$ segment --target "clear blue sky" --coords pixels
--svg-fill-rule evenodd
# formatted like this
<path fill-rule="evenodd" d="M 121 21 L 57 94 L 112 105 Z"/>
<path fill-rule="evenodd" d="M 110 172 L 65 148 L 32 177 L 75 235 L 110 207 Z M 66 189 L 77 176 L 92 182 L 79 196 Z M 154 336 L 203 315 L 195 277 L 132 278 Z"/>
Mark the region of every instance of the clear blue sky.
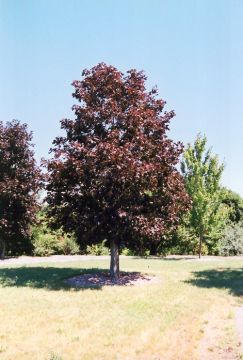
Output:
<path fill-rule="evenodd" d="M 53 138 L 60 133 L 59 122 L 61 118 L 73 116 L 70 109 L 73 103 L 71 81 L 80 78 L 82 69 L 93 66 L 102 61 L 115 66 L 123 71 L 132 68 L 143 69 L 148 75 L 148 87 L 157 84 L 161 97 L 167 101 L 167 110 L 174 109 L 177 115 L 171 125 L 171 138 L 187 143 L 194 140 L 198 132 L 205 133 L 208 138 L 208 143 L 226 164 L 223 180 L 223 184 L 243 195 L 243 20 L 243 0 L 237 0 L 83 0 L 0 0 L 0 120 L 7 121 L 15 118 L 27 123 L 33 132 L 37 158 L 46 157 Z"/>

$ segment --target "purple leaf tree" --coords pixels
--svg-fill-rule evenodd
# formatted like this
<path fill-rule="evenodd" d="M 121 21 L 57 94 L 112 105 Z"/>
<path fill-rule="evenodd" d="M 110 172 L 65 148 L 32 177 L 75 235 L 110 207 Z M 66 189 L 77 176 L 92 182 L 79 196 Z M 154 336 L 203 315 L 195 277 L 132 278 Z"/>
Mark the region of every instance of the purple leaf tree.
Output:
<path fill-rule="evenodd" d="M 110 274 L 116 280 L 119 276 L 119 244 L 144 237 L 148 238 L 152 241 L 159 241 L 164 232 L 176 226 L 182 213 L 188 209 L 189 199 L 185 191 L 183 179 L 176 167 L 183 148 L 182 143 L 175 143 L 167 137 L 170 121 L 175 115 L 173 111 L 168 112 L 164 111 L 165 101 L 159 99 L 157 89 L 146 91 L 145 85 L 146 77 L 144 73 L 131 69 L 125 75 L 114 67 L 101 63 L 91 69 L 83 71 L 81 80 L 73 81 L 74 90 L 73 97 L 79 101 L 73 108 L 75 116 L 73 120 L 65 119 L 61 121 L 61 127 L 65 132 L 65 136 L 54 139 L 52 151 L 53 157 L 47 164 L 49 176 L 47 200 L 52 223 L 56 227 L 61 226 L 68 231 L 75 230 L 81 243 L 97 242 L 107 239 L 111 252 Z"/>

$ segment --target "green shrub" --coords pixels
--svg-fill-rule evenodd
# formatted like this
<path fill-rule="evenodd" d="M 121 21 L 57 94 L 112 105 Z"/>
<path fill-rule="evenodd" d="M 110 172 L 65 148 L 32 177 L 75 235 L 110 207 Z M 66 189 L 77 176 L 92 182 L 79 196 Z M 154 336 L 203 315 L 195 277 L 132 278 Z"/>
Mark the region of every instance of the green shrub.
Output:
<path fill-rule="evenodd" d="M 88 245 L 86 249 L 86 254 L 91 255 L 99 256 L 100 255 L 109 255 L 110 253 L 110 251 L 108 247 L 106 246 L 105 245 L 106 240 L 102 241 L 102 243 L 98 244 L 96 244 Z"/>
<path fill-rule="evenodd" d="M 34 238 L 33 243 L 34 248 L 33 252 L 35 256 L 49 256 L 54 254 L 58 254 L 60 251 L 60 245 L 58 240 L 56 236 L 50 233 L 43 233 L 38 235 L 39 236 Z"/>
<path fill-rule="evenodd" d="M 73 234 L 64 233 L 62 229 L 56 230 L 58 231 L 53 231 L 48 227 L 44 211 L 39 214 L 39 221 L 37 225 L 32 228 L 32 236 L 33 254 L 37 256 L 48 256 L 56 254 L 72 255 L 80 253 L 79 247 L 77 243 Z"/>
<path fill-rule="evenodd" d="M 74 255 L 79 253 L 80 251 L 78 244 L 76 242 L 75 238 L 73 234 L 63 234 L 59 239 L 60 246 L 60 250 L 62 254 L 67 255 Z"/>
<path fill-rule="evenodd" d="M 63 234 L 61 235 L 53 233 L 42 233 L 35 237 L 33 241 L 33 245 L 34 249 L 33 252 L 35 256 L 48 256 L 57 254 L 70 255 L 79 254 L 79 247 L 75 240 L 73 236 L 69 234 Z"/>
<path fill-rule="evenodd" d="M 135 254 L 134 250 L 132 250 L 128 248 L 126 248 L 126 247 L 122 249 L 121 254 L 121 255 L 128 256 L 135 256 Z"/>
<path fill-rule="evenodd" d="M 201 251 L 201 255 L 208 255 L 209 253 L 207 244 L 203 243 L 202 244 Z M 193 255 L 198 255 L 199 253 L 199 241 L 195 246 L 193 250 Z"/>
<path fill-rule="evenodd" d="M 219 255 L 225 256 L 236 255 L 243 255 L 243 222 L 239 222 L 228 226 L 225 231 L 224 235 L 220 241 L 219 240 L 218 249 Z"/>

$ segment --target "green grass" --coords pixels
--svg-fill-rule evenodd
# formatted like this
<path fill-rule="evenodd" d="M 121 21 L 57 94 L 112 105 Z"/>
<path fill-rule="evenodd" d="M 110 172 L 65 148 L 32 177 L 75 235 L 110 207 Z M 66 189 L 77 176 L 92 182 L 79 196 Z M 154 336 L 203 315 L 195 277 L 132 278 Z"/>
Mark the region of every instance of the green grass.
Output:
<path fill-rule="evenodd" d="M 34 265 L 23 267 L 0 267 L 0 359 L 28 360 L 29 359 L 96 360 L 169 359 L 197 359 L 199 346 L 212 314 L 218 314 L 218 319 L 226 319 L 227 327 L 224 333 L 220 333 L 219 346 L 227 346 L 230 340 L 233 350 L 237 341 L 233 330 L 234 316 L 234 307 L 243 301 L 243 279 L 242 262 L 238 260 L 214 262 L 182 260 L 140 259 L 122 258 L 120 268 L 124 271 L 137 271 L 154 274 L 159 278 L 160 282 L 136 286 L 124 287 L 120 286 L 78 289 L 68 287 L 63 280 L 81 273 L 103 271 L 109 267 L 108 260 Z"/>

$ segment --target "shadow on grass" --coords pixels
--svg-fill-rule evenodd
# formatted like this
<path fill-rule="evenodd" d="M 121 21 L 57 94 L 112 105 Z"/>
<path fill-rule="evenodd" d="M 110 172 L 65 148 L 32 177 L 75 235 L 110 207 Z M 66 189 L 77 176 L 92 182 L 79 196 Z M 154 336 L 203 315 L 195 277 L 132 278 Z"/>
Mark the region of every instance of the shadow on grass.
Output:
<path fill-rule="evenodd" d="M 97 286 L 77 287 L 66 284 L 65 280 L 73 277 L 78 275 L 98 273 L 107 272 L 107 269 L 93 268 L 85 269 L 53 267 L 29 267 L 21 266 L 23 267 L 4 268 L 0 268 L 0 287 L 24 287 L 53 290 L 71 290 L 80 291 L 87 289 L 99 290 L 103 287 L 98 285 Z"/>
<path fill-rule="evenodd" d="M 243 269 L 220 268 L 216 270 L 211 269 L 209 270 L 199 271 L 193 272 L 193 278 L 185 282 L 200 287 L 205 288 L 209 288 L 228 289 L 231 294 L 242 297 L 243 295 Z"/>
<path fill-rule="evenodd" d="M 132 285 L 137 281 L 149 281 L 152 279 L 139 272 L 120 272 L 120 277 L 117 282 L 112 280 L 107 269 L 95 268 L 84 269 L 74 268 L 48 267 L 39 266 L 33 267 L 21 266 L 23 267 L 0 268 L 0 287 L 25 287 L 41 289 L 42 288 L 50 290 L 73 290 L 78 291 L 87 289 L 100 290 L 103 286 L 112 285 L 110 286 L 116 285 L 121 286 Z"/>

